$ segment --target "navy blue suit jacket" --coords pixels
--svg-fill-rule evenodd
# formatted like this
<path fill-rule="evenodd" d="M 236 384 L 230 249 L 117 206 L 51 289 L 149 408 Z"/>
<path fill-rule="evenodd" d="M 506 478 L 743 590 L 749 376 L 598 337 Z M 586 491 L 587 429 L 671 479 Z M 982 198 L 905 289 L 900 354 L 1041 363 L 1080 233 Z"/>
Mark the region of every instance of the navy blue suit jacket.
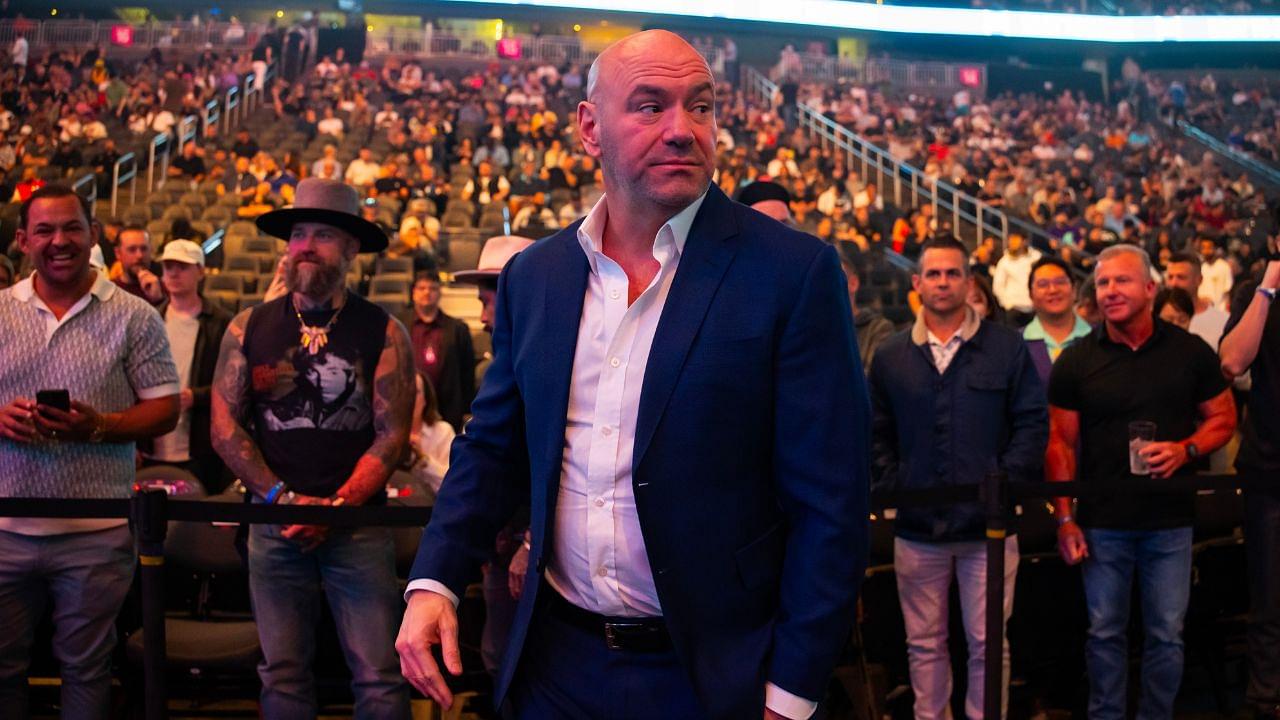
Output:
<path fill-rule="evenodd" d="M 835 249 L 730 200 L 713 185 L 691 227 L 654 339 L 640 399 L 634 453 L 633 482 L 638 514 L 661 605 L 675 648 L 707 713 L 712 718 L 760 717 L 767 680 L 796 695 L 819 700 L 854 616 L 854 603 L 868 552 L 869 404 L 852 325 L 846 285 Z M 453 445 L 451 462 L 410 577 L 438 579 L 460 597 L 492 550 L 493 537 L 520 502 L 531 504 L 530 568 L 495 693 L 500 702 L 513 678 L 538 594 L 550 591 L 544 578 L 561 473 L 570 382 L 589 265 L 576 236 L 577 223 L 515 255 L 500 277 L 493 340 L 494 358 L 472 408 L 473 418 Z"/>

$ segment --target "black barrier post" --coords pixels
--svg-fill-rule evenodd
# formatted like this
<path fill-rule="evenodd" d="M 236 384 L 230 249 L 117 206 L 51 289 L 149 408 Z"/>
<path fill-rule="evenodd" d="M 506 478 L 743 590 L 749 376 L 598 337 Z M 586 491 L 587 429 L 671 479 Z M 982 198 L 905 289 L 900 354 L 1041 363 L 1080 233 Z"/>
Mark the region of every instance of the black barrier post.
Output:
<path fill-rule="evenodd" d="M 1001 720 L 1003 713 L 1004 675 L 1004 591 L 1007 496 L 1007 477 L 1000 471 L 985 476 L 981 492 L 986 514 L 986 605 L 985 609 L 986 635 L 984 666 L 984 720 Z"/>
<path fill-rule="evenodd" d="M 148 489 L 135 494 L 131 504 L 131 518 L 138 545 L 141 577 L 141 593 L 144 639 L 144 671 L 145 719 L 150 720 L 164 720 L 167 716 L 167 696 L 165 684 L 166 662 L 166 646 L 163 585 L 164 545 L 167 529 L 167 493 L 161 489 Z"/>

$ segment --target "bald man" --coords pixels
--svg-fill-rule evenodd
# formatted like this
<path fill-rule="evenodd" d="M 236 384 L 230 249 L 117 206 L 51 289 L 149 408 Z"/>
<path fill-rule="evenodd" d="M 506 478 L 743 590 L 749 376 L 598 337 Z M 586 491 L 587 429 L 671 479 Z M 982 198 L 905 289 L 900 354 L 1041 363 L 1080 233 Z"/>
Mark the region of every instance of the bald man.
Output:
<path fill-rule="evenodd" d="M 807 718 L 813 713 L 848 631 L 866 558 L 869 409 L 844 280 L 836 250 L 728 199 L 710 182 L 715 147 L 714 78 L 702 57 L 680 38 L 663 30 L 626 37 L 600 55 L 589 71 L 587 95 L 577 114 L 585 151 L 600 162 L 605 193 L 584 219 L 526 249 L 508 264 L 499 279 L 493 338 L 494 356 L 426 529 L 407 591 L 408 605 L 397 644 L 407 679 L 448 708 L 453 698 L 430 649 L 441 644 L 445 670 L 460 673 L 455 605 L 490 553 L 493 536 L 520 503 L 530 505 L 529 569 L 494 696 L 509 718 L 678 719 Z"/>

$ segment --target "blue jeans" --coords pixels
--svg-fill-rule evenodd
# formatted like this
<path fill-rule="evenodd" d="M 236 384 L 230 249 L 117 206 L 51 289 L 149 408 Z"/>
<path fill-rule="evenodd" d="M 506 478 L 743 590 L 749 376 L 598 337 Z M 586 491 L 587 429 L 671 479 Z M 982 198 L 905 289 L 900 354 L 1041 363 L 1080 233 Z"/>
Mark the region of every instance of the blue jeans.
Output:
<path fill-rule="evenodd" d="M 313 551 L 303 552 L 298 544 L 281 536 L 281 525 L 253 525 L 249 537 L 250 592 L 264 656 L 258 670 L 262 682 L 261 709 L 263 717 L 284 720 L 316 718 L 317 704 L 312 664 L 315 653 L 315 636 L 322 588 L 333 613 L 339 640 L 351 673 L 356 719 L 409 718 L 409 691 L 401 673 L 394 640 L 403 611 L 395 574 L 393 543 L 387 528 L 331 528 L 327 540 Z"/>
<path fill-rule="evenodd" d="M 4 619 L 0 637 L 0 718 L 27 718 L 27 673 L 35 629 L 47 604 L 52 604 L 54 629 L 53 652 L 61 664 L 61 717 L 81 719 L 106 718 L 110 710 L 111 654 L 116 645 L 115 621 L 133 579 L 135 561 L 132 535 L 125 526 L 100 531 L 44 536 L 32 536 L 0 531 L 0 618 Z"/>
<path fill-rule="evenodd" d="M 1086 662 L 1090 686 L 1088 713 L 1090 720 L 1121 720 L 1125 717 L 1128 664 L 1127 632 L 1132 585 L 1136 574 L 1139 585 L 1144 634 L 1140 702 L 1137 716 L 1139 720 L 1171 719 L 1183 669 L 1183 643 L 1181 635 L 1189 599 L 1192 550 L 1192 531 L 1191 527 L 1152 531 L 1134 531 L 1088 528 L 1084 530 L 1089 555 L 1082 567 L 1089 626 L 1086 648 Z"/>

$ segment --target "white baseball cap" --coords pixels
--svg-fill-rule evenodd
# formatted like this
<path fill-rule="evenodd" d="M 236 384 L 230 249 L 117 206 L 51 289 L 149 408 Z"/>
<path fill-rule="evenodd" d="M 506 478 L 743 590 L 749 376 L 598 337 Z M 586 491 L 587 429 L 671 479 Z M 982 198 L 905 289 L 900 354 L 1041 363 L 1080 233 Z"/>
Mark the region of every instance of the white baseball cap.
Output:
<path fill-rule="evenodd" d="M 190 240 L 178 239 L 167 243 L 164 247 L 160 261 L 174 261 L 189 264 L 197 265 L 203 268 L 205 264 L 205 258 L 204 253 L 200 245 Z"/>

